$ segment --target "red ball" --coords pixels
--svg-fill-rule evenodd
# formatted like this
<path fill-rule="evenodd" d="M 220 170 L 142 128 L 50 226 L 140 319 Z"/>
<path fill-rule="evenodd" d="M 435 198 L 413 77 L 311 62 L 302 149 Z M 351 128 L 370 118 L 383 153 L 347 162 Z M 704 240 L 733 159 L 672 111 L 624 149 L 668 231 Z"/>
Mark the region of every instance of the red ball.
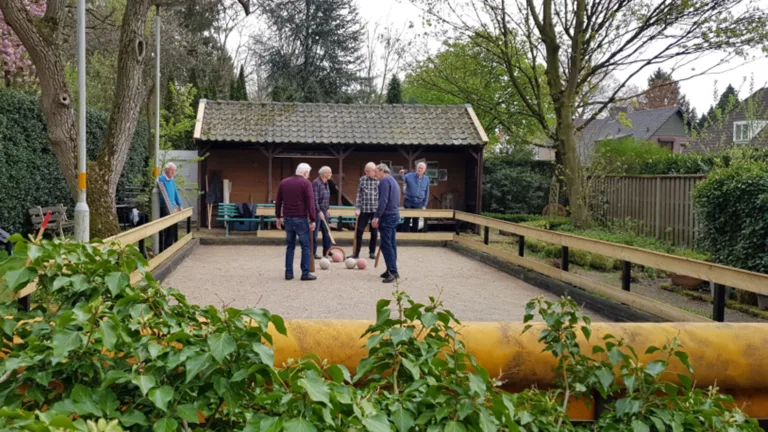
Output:
<path fill-rule="evenodd" d="M 367 260 L 363 258 L 359 258 L 357 261 L 357 267 L 362 270 L 366 269 L 367 265 Z"/>
<path fill-rule="evenodd" d="M 339 252 L 335 252 L 332 254 L 332 258 L 334 262 L 341 262 L 343 259 L 343 255 Z"/>

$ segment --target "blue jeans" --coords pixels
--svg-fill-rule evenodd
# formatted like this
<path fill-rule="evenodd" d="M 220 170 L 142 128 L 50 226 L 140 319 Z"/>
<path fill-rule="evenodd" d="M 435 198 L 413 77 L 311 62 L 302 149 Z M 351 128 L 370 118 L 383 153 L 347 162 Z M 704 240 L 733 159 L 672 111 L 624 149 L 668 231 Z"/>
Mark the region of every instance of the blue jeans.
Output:
<path fill-rule="evenodd" d="M 314 255 L 317 255 L 318 239 L 318 234 L 320 230 L 322 230 L 323 240 L 323 252 L 322 256 L 325 256 L 331 246 L 330 236 L 327 228 L 318 215 L 314 232 L 313 231 L 314 250 L 312 251 Z M 325 218 L 326 222 L 328 222 L 328 216 L 326 213 Z"/>
<path fill-rule="evenodd" d="M 394 275 L 398 274 L 397 263 L 397 256 L 396 233 L 400 218 L 398 214 L 391 215 L 384 215 L 379 218 L 379 229 L 381 240 L 381 251 L 384 257 L 384 258 L 388 272 Z"/>
<path fill-rule="evenodd" d="M 307 219 L 299 218 L 289 218 L 284 218 L 287 247 L 286 251 L 285 272 L 285 276 L 290 277 L 294 277 L 293 270 L 294 255 L 296 244 L 296 238 L 298 235 L 301 248 L 301 266 L 302 276 L 306 276 L 310 274 L 310 261 L 312 258 L 310 255 L 310 240 L 309 223 Z"/>

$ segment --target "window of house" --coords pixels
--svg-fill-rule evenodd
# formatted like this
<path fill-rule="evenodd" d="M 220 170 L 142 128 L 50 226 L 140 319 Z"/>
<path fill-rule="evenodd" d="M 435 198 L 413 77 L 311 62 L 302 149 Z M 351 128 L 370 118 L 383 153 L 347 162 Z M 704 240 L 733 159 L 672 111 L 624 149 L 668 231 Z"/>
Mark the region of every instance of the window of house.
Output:
<path fill-rule="evenodd" d="M 667 149 L 671 152 L 673 152 L 674 146 L 674 142 L 672 141 L 667 141 L 661 140 L 658 142 L 660 147 Z"/>
<path fill-rule="evenodd" d="M 738 121 L 734 123 L 733 142 L 739 144 L 743 144 L 747 143 L 759 133 L 768 122 L 764 120 L 753 120 L 749 121 Z"/>

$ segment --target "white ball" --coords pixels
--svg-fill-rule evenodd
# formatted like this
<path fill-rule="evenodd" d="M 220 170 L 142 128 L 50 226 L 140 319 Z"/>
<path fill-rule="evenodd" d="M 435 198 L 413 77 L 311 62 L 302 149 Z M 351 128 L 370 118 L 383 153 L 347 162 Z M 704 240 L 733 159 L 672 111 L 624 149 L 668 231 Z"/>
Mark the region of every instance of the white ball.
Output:
<path fill-rule="evenodd" d="M 319 262 L 319 263 L 321 269 L 326 270 L 330 268 L 330 260 L 329 260 L 326 258 L 322 258 Z"/>
<path fill-rule="evenodd" d="M 357 263 L 355 259 L 353 258 L 347 258 L 347 261 L 346 259 L 345 264 L 348 269 L 354 269 Z"/>

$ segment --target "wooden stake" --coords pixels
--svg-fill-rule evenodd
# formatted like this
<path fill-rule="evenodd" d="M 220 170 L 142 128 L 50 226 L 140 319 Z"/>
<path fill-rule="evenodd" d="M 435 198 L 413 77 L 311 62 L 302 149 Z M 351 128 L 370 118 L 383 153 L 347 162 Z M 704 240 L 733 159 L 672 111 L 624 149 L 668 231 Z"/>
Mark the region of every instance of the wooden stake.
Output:
<path fill-rule="evenodd" d="M 325 217 L 321 217 L 320 219 L 321 219 L 326 229 L 331 241 L 331 243 L 335 245 L 336 243 L 334 238 L 331 232 L 330 228 L 325 219 Z"/>
<path fill-rule="evenodd" d="M 310 272 L 315 272 L 315 267 L 314 246 L 314 233 L 310 230 L 309 236 L 310 240 Z"/>
<path fill-rule="evenodd" d="M 376 256 L 374 267 L 375 269 L 378 265 L 381 253 L 381 245 L 378 249 Z"/>

